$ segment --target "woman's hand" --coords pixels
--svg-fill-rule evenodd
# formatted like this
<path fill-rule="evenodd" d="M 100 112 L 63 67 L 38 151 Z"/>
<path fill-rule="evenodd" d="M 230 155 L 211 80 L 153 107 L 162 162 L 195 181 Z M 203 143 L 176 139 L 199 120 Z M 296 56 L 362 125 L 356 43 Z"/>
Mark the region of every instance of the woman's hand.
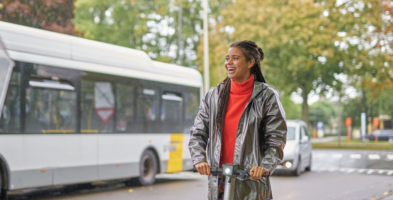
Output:
<path fill-rule="evenodd" d="M 270 172 L 266 169 L 262 167 L 258 166 L 253 166 L 251 170 L 250 171 L 250 179 L 260 179 L 265 172 L 267 172 L 268 176 L 270 175 Z"/>
<path fill-rule="evenodd" d="M 210 167 L 207 162 L 199 162 L 201 163 L 197 163 L 195 166 L 195 167 L 200 174 L 203 175 L 209 175 L 211 174 Z"/>

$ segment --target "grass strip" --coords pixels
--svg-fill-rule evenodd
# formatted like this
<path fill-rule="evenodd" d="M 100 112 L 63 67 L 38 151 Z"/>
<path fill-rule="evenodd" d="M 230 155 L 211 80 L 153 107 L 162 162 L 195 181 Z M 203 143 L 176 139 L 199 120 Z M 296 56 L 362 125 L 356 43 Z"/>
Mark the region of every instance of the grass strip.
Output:
<path fill-rule="evenodd" d="M 348 149 L 367 150 L 393 150 L 393 143 L 389 143 L 385 142 L 381 143 L 376 143 L 364 142 L 366 143 L 360 142 L 349 142 L 349 143 L 342 141 L 340 146 L 337 141 L 335 142 L 316 143 L 312 143 L 312 148 L 317 149 Z"/>

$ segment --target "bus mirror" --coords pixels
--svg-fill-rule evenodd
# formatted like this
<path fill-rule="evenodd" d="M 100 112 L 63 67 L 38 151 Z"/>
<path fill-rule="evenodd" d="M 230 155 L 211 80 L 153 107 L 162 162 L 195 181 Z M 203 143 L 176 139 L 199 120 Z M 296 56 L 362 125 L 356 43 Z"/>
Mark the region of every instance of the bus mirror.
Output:
<path fill-rule="evenodd" d="M 6 94 L 10 79 L 13 67 L 14 67 L 14 63 L 10 58 L 7 53 L 5 49 L 5 47 L 0 38 L 0 119 L 3 112 L 2 111 Z"/>

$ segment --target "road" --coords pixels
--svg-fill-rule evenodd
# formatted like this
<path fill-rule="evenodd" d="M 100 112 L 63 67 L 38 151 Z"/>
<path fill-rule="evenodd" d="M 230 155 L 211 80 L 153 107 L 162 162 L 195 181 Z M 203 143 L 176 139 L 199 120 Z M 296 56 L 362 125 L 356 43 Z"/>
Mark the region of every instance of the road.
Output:
<path fill-rule="evenodd" d="M 273 190 L 273 195 L 275 200 L 316 200 L 340 199 L 351 200 L 369 200 L 374 199 L 393 200 L 393 152 L 385 151 L 365 151 L 343 150 L 313 150 L 313 163 L 312 172 L 305 172 L 299 177 L 294 177 L 279 173 L 271 178 L 271 182 Z M 207 191 L 207 178 L 191 172 L 184 172 L 176 174 L 159 174 L 157 183 L 150 187 L 127 186 L 121 181 L 97 184 L 88 187 L 84 186 L 62 187 L 45 190 L 29 190 L 19 191 L 11 196 L 10 200 L 29 199 L 56 200 L 71 200 L 138 199 L 154 200 L 158 199 L 167 200 L 194 200 L 206 199 Z"/>

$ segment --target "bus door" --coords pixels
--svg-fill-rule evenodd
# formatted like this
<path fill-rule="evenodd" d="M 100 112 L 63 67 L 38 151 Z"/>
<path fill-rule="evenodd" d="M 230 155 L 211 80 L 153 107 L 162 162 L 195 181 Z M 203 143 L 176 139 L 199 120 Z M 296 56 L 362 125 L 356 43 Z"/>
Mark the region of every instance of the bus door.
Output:
<path fill-rule="evenodd" d="M 14 65 L 14 62 L 10 59 L 0 38 L 0 118 L 1 120 L 1 116 L 4 102 L 11 75 L 12 70 Z"/>
<path fill-rule="evenodd" d="M 183 144 L 184 140 L 183 125 L 183 117 L 182 113 L 183 103 L 183 98 L 179 95 L 175 93 L 171 93 L 167 92 L 162 95 L 162 101 L 161 114 L 160 119 L 161 117 L 162 131 L 167 133 L 171 133 L 168 165 L 167 170 L 168 173 L 174 172 L 178 172 L 183 170 Z"/>

